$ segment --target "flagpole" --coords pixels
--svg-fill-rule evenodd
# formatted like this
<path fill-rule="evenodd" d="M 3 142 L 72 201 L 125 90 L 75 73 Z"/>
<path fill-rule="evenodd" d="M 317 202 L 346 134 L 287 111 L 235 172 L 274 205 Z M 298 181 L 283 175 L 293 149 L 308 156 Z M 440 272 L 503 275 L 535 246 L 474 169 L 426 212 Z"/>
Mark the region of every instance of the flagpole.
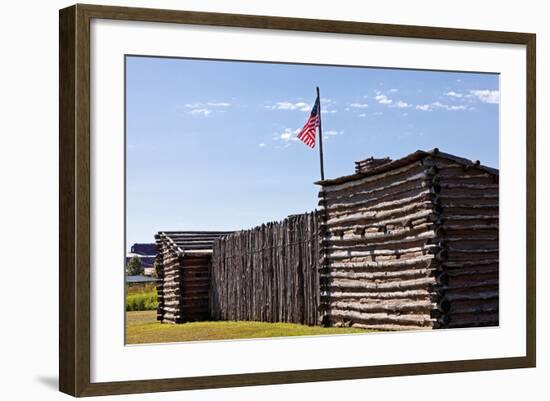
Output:
<path fill-rule="evenodd" d="M 319 233 L 320 243 L 323 244 L 325 240 L 327 227 L 326 224 L 327 221 L 326 202 L 324 187 L 321 187 L 320 193 L 322 197 L 322 211 L 320 215 Z M 320 167 L 321 181 L 324 181 L 324 170 L 322 132 L 321 104 L 320 91 L 318 85 L 316 88 L 319 105 L 318 113 L 319 117 L 319 145 Z M 327 312 L 321 308 L 321 303 L 320 292 L 317 295 L 317 302 L 320 307 L 318 313 L 318 323 L 323 326 L 327 326 L 326 317 L 327 319 Z M 320 270 L 324 268 L 324 256 L 321 256 L 318 266 Z M 317 277 L 317 285 L 320 286 L 319 275 Z"/>
<path fill-rule="evenodd" d="M 321 180 L 324 180 L 324 171 L 323 150 L 323 145 L 322 138 L 323 140 L 322 131 L 322 127 L 321 108 L 321 104 L 320 91 L 318 86 L 316 87 L 317 93 L 317 97 L 319 100 L 319 108 L 318 112 L 319 114 L 319 144 L 320 164 L 320 168 Z"/>

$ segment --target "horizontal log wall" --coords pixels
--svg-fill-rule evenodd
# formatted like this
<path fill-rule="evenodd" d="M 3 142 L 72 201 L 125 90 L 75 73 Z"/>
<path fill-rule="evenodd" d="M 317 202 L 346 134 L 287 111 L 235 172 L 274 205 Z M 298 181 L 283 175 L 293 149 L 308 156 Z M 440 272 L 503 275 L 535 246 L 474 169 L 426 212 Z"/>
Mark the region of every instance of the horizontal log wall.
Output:
<path fill-rule="evenodd" d="M 321 292 L 320 310 L 324 324 L 390 330 L 498 325 L 498 175 L 448 158 L 433 156 L 426 157 L 403 166 L 369 176 L 357 176 L 345 182 L 324 186 L 320 194 L 323 217 L 322 261 L 320 274 Z"/>
<path fill-rule="evenodd" d="M 181 321 L 181 290 L 179 286 L 180 281 L 179 272 L 179 258 L 175 250 L 166 243 L 166 241 L 156 236 L 157 252 L 155 263 L 158 277 L 157 288 L 158 303 L 157 312 L 157 320 L 163 322 L 176 323 Z"/>
<path fill-rule="evenodd" d="M 210 306 L 213 319 L 221 320 L 236 320 L 274 322 L 288 322 L 313 325 L 318 323 L 319 282 L 318 277 L 319 254 L 318 216 L 315 212 L 290 217 L 279 223 L 271 223 L 223 237 L 215 241 L 213 250 Z"/>
<path fill-rule="evenodd" d="M 211 255 L 198 255 L 194 256 L 188 255 L 181 257 L 180 268 L 180 287 L 181 291 L 180 306 L 182 313 L 182 321 L 200 321 L 210 319 L 209 304 L 210 271 L 211 265 Z"/>
<path fill-rule="evenodd" d="M 156 258 L 157 273 L 159 280 L 157 284 L 158 303 L 157 312 L 157 320 L 166 323 L 178 323 L 205 320 L 209 319 L 209 275 L 211 259 L 211 255 L 179 255 L 166 239 L 157 238 L 158 252 Z"/>
<path fill-rule="evenodd" d="M 438 300 L 432 289 L 439 283 L 441 247 L 437 243 L 437 217 L 434 206 L 433 182 L 436 171 L 432 163 L 421 160 L 404 166 L 371 176 L 359 177 L 344 183 L 322 187 L 320 204 L 324 209 L 325 217 L 323 246 L 322 251 L 324 256 L 321 273 L 321 309 L 323 323 L 328 325 L 361 327 L 370 329 L 397 330 L 432 328 L 438 324 Z"/>
<path fill-rule="evenodd" d="M 444 274 L 440 290 L 442 309 L 445 313 L 443 321 L 445 327 L 466 327 L 499 325 L 499 287 L 498 283 L 499 251 L 499 176 L 473 166 L 466 166 L 438 157 L 433 157 L 438 172 L 435 177 L 436 206 L 439 213 L 438 223 L 441 235 L 441 244 L 445 249 L 443 265 Z"/>

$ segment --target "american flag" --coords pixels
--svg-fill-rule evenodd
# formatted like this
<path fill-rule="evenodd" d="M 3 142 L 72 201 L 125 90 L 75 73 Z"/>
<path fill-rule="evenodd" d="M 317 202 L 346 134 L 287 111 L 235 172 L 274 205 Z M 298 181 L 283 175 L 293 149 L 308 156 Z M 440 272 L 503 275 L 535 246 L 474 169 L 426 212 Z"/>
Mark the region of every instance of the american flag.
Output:
<path fill-rule="evenodd" d="M 318 96 L 314 105 L 310 115 L 306 123 L 300 132 L 297 137 L 308 146 L 311 148 L 315 147 L 316 128 L 320 125 L 320 100 Z"/>

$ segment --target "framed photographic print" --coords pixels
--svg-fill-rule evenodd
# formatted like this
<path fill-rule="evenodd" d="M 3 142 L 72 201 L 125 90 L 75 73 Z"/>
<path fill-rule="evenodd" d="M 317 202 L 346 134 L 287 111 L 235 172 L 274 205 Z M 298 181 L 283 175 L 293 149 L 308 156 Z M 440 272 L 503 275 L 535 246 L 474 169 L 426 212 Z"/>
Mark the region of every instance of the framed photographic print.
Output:
<path fill-rule="evenodd" d="M 536 359 L 535 268 L 535 40 L 534 34 L 258 16 L 82 5 L 60 10 L 60 391 L 76 396 L 131 393 L 533 367 Z M 145 363 L 149 369 L 131 369 Z"/>

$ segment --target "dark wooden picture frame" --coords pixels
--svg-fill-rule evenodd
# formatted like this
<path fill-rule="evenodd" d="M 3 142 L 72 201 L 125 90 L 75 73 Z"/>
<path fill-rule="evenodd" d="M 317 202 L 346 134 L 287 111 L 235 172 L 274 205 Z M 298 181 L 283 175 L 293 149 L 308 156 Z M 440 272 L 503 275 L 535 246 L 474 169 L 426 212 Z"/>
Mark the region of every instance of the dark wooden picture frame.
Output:
<path fill-rule="evenodd" d="M 536 199 L 535 130 L 536 112 L 536 61 L 535 56 L 536 34 L 396 25 L 260 16 L 85 5 L 78 4 L 61 10 L 59 19 L 60 33 L 60 92 L 59 115 L 60 131 L 59 214 L 60 218 L 59 367 L 59 387 L 62 392 L 75 396 L 86 396 L 274 384 L 457 372 L 536 367 L 536 274 L 535 261 L 536 239 Z M 527 147 L 526 286 L 526 356 L 517 357 L 325 369 L 163 379 L 90 383 L 90 174 L 90 23 L 93 18 L 117 20 L 176 23 L 217 26 L 351 34 L 526 45 L 527 94 L 526 142 Z"/>

